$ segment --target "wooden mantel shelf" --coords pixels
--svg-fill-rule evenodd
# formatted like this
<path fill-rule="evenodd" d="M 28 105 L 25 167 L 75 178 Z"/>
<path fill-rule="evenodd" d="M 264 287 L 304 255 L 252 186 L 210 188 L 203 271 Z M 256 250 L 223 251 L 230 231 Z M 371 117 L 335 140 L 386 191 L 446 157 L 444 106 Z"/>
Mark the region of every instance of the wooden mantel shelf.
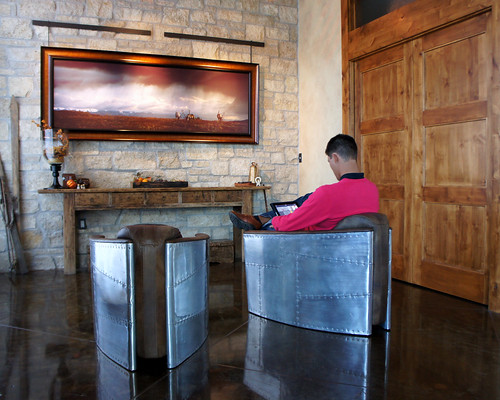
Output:
<path fill-rule="evenodd" d="M 64 244 L 64 268 L 65 274 L 74 274 L 76 270 L 76 212 L 87 210 L 146 209 L 170 208 L 231 207 L 236 211 L 251 214 L 253 210 L 253 203 L 252 192 L 256 190 L 269 190 L 270 186 L 236 186 L 234 187 L 201 187 L 137 188 L 100 188 L 78 189 L 42 189 L 37 192 L 43 194 L 63 194 L 64 212 L 63 218 L 64 224 L 63 228 Z M 233 229 L 233 234 L 235 254 L 235 259 L 242 259 L 242 234 L 240 229 Z"/>

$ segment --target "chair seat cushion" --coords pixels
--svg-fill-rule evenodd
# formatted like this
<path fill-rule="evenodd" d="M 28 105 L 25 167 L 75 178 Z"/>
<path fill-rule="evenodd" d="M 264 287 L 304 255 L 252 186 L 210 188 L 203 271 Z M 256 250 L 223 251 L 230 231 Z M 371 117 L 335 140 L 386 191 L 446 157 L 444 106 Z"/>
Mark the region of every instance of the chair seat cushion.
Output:
<path fill-rule="evenodd" d="M 139 224 L 135 225 L 131 225 L 121 228 L 117 235 L 117 238 L 122 239 L 130 239 L 135 243 L 139 245 L 151 245 L 155 246 L 164 244 L 166 240 L 181 238 L 182 236 L 179 229 L 171 226 L 159 224 Z"/>

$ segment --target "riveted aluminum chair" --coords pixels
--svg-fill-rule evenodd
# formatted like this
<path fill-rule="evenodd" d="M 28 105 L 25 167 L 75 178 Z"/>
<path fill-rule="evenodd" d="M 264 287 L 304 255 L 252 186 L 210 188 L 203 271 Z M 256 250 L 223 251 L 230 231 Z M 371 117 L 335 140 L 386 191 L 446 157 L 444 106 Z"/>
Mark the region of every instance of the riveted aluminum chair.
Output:
<path fill-rule="evenodd" d="M 379 213 L 366 213 L 347 217 L 340 222 L 333 231 L 304 232 L 248 231 L 244 233 L 245 264 L 249 312 L 273 320 L 295 326 L 317 330 L 367 336 L 372 334 L 372 325 L 381 325 L 386 331 L 390 329 L 391 277 L 391 230 L 386 216 Z"/>
<path fill-rule="evenodd" d="M 183 238 L 178 229 L 167 225 L 152 224 L 129 225 L 120 230 L 116 239 L 94 237 L 90 239 L 90 248 L 94 311 L 95 334 L 97 346 L 111 359 L 128 370 L 137 370 L 137 358 L 166 358 L 167 368 L 175 368 L 196 351 L 204 342 L 208 334 L 208 235 L 198 234 L 193 237 Z"/>

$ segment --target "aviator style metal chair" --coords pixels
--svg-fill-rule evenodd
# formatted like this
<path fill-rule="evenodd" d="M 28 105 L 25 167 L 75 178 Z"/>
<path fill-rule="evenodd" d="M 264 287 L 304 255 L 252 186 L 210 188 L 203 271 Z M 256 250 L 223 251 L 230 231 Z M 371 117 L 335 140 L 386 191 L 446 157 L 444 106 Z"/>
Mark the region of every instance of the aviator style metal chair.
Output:
<path fill-rule="evenodd" d="M 133 371 L 137 369 L 137 358 L 166 358 L 167 368 L 175 368 L 201 347 L 208 334 L 208 235 L 200 234 L 183 239 L 178 229 L 167 225 L 141 224 L 122 228 L 115 239 L 96 237 L 90 239 L 91 266 L 94 308 L 95 336 L 97 345 L 105 355 L 126 369 Z"/>
<path fill-rule="evenodd" d="M 367 213 L 350 216 L 340 221 L 333 231 L 306 231 L 287 232 L 265 231 L 248 231 L 244 233 L 245 264 L 249 312 L 265 318 L 295 326 L 323 331 L 368 336 L 372 334 L 372 325 L 381 325 L 385 330 L 390 330 L 391 282 L 391 232 L 386 215 L 378 213 Z"/>

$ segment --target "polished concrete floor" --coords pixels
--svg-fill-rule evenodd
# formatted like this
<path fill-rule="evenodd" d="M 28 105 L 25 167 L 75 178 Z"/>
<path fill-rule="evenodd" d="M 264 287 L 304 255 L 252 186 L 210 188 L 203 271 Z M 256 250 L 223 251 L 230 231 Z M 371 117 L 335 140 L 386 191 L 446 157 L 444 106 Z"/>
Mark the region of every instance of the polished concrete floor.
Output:
<path fill-rule="evenodd" d="M 0 275 L 0 399 L 251 399 L 423 399 L 500 399 L 500 316 L 490 312 L 483 306 L 393 280 L 392 327 L 390 333 L 377 329 L 370 338 L 317 332 L 283 325 L 247 314 L 245 287 L 241 264 L 212 264 L 210 280 L 210 335 L 204 346 L 178 368 L 168 371 L 160 361 L 143 364 L 138 372 L 128 373 L 106 358 L 95 345 L 89 273 L 81 272 L 73 276 L 66 276 L 60 271 L 33 272 L 23 276 Z"/>

